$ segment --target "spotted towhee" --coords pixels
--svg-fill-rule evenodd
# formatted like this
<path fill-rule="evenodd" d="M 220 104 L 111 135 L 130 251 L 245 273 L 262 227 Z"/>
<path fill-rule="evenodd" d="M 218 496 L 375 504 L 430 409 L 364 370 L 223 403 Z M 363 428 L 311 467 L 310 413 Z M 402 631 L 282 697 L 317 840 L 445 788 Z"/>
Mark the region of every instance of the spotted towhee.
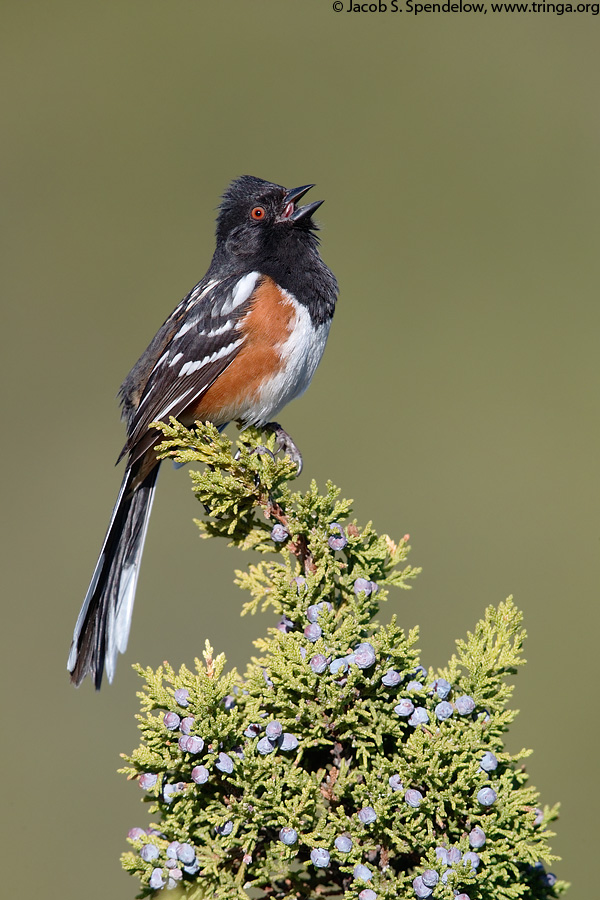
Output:
<path fill-rule="evenodd" d="M 320 258 L 312 215 L 323 201 L 297 207 L 297 203 L 313 185 L 290 189 L 250 176 L 243 176 L 232 182 L 223 197 L 217 221 L 215 252 L 206 275 L 181 302 L 164 323 L 119 389 L 128 438 L 119 458 L 127 457 L 127 467 L 104 542 L 74 632 L 67 665 L 76 686 L 89 674 L 99 689 L 104 669 L 110 682 L 114 676 L 117 654 L 126 649 L 141 558 L 159 467 L 154 447 L 163 439 L 149 424 L 173 416 L 188 425 L 199 419 L 223 427 L 233 419 L 247 425 L 268 426 L 275 430 L 281 447 L 291 454 L 301 468 L 301 457 L 291 438 L 272 419 L 288 402 L 305 392 L 322 356 L 338 296 L 336 279 Z"/>

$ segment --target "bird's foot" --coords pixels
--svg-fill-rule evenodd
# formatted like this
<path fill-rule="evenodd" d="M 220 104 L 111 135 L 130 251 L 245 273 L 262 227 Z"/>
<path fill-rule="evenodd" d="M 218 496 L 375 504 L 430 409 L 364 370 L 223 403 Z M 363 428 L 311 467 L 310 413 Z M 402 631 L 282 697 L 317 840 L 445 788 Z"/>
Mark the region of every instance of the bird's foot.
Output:
<path fill-rule="evenodd" d="M 273 461 L 276 459 L 272 451 L 267 447 L 263 445 L 259 445 L 250 451 L 250 455 L 256 454 L 259 455 L 266 455 L 270 456 Z M 241 455 L 241 451 L 239 448 L 233 457 L 236 461 L 240 459 Z"/>
<path fill-rule="evenodd" d="M 297 467 L 297 475 L 301 473 L 303 466 L 303 462 L 301 452 L 289 434 L 276 422 L 270 422 L 265 425 L 265 430 L 269 430 L 275 435 L 278 446 L 284 453 L 290 457 Z"/>

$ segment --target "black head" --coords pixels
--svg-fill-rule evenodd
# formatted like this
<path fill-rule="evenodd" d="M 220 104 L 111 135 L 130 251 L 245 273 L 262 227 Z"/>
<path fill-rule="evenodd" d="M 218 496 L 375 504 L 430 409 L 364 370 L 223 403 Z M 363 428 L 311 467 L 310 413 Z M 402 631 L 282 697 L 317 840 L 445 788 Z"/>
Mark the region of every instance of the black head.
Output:
<path fill-rule="evenodd" d="M 217 223 L 217 252 L 228 257 L 238 257 L 246 264 L 271 256 L 287 248 L 316 247 L 316 238 L 313 232 L 318 228 L 312 219 L 312 215 L 323 201 L 319 201 L 299 207 L 298 202 L 313 185 L 290 189 L 249 175 L 244 175 L 232 182 L 223 196 Z"/>

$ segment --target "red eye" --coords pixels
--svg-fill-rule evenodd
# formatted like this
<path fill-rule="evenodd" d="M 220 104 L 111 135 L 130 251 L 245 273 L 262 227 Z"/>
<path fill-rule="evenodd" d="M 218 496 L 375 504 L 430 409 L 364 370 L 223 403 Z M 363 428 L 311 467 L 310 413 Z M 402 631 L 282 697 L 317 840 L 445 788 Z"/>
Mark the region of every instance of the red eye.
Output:
<path fill-rule="evenodd" d="M 265 218 L 266 212 L 264 208 L 260 206 L 252 208 L 251 215 L 252 219 L 259 221 Z"/>

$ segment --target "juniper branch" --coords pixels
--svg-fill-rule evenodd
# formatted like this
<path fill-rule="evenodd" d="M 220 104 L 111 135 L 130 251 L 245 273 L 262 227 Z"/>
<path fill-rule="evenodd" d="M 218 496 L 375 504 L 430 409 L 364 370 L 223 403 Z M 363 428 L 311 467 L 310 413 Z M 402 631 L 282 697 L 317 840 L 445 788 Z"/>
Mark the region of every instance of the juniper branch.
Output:
<path fill-rule="evenodd" d="M 330 482 L 322 494 L 313 482 L 305 493 L 290 489 L 296 465 L 275 454 L 274 439 L 248 429 L 238 439 L 236 448 L 210 424 L 187 430 L 173 419 L 163 430 L 162 456 L 204 467 L 191 473 L 194 493 L 206 510 L 199 524 L 203 537 L 225 537 L 232 545 L 262 553 L 264 559 L 235 574 L 238 585 L 251 594 L 242 612 L 271 608 L 282 618 L 256 642 L 257 652 L 242 675 L 225 669 L 225 657 L 208 646 L 194 667 L 141 669 L 141 745 L 127 757 L 123 772 L 140 783 L 157 823 L 130 831 L 131 851 L 123 856 L 123 866 L 140 879 L 143 897 L 164 887 L 178 887 L 189 898 L 274 898 L 358 897 L 362 900 L 395 900 L 399 897 L 548 900 L 560 896 L 568 886 L 544 870 L 555 858 L 548 845 L 558 807 L 541 807 L 521 762 L 530 751 L 510 754 L 502 739 L 515 714 L 507 705 L 513 689 L 507 680 L 522 665 L 523 621 L 511 598 L 487 611 L 445 667 L 425 669 L 419 662 L 417 629 L 405 634 L 394 615 L 389 625 L 379 625 L 375 618 L 391 587 L 408 588 L 419 570 L 407 564 L 408 534 L 397 541 L 351 519 L 351 505 Z"/>

